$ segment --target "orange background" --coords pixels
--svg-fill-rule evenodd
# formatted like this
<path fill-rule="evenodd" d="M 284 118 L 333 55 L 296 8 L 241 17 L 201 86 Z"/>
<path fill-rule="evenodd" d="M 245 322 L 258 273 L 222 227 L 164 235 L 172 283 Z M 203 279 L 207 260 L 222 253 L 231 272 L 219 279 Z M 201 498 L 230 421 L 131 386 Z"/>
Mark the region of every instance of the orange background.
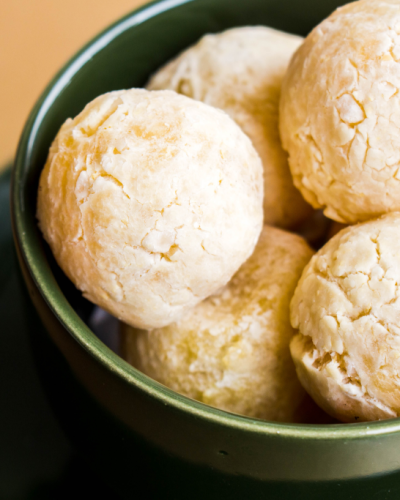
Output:
<path fill-rule="evenodd" d="M 55 73 L 81 46 L 108 25 L 123 15 L 143 4 L 147 0 L 0 0 L 0 163 L 0 167 L 12 159 L 15 153 L 19 136 L 30 110 L 42 91 Z"/>

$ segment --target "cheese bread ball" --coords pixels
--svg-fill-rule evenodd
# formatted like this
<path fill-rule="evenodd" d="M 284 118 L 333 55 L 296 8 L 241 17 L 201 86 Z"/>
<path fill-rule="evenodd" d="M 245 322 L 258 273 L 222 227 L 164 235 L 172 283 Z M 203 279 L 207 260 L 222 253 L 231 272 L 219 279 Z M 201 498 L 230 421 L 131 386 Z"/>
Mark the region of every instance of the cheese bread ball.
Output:
<path fill-rule="evenodd" d="M 366 421 L 400 416 L 400 280 L 400 213 L 391 213 L 376 220 L 349 227 L 339 232 L 312 259 L 306 268 L 298 285 L 291 304 L 291 325 L 299 331 L 291 343 L 291 351 L 299 377 L 304 387 L 321 407 L 334 417 L 345 422 Z"/>
<path fill-rule="evenodd" d="M 311 214 L 311 208 L 304 200 L 298 190 L 294 187 L 287 160 L 287 155 L 283 150 L 279 139 L 278 118 L 279 99 L 281 83 L 291 56 L 301 43 L 302 38 L 261 26 L 236 28 L 216 35 L 206 35 L 196 44 L 160 70 L 153 76 L 148 85 L 149 89 L 170 89 L 224 110 L 237 122 L 252 141 L 263 162 L 264 170 L 264 222 L 268 224 L 286 228 L 294 226 Z"/>
<path fill-rule="evenodd" d="M 128 329 L 124 337 L 125 345 L 124 354 L 127 360 L 148 375 L 181 394 L 227 411 L 268 420 L 295 421 L 304 410 L 300 408 L 305 393 L 297 378 L 289 350 L 289 344 L 294 332 L 290 325 L 289 303 L 302 271 L 313 252 L 302 238 L 278 229 L 265 226 L 254 253 L 235 275 L 229 284 L 218 293 L 199 304 L 179 321 L 164 328 L 147 331 Z"/>
<path fill-rule="evenodd" d="M 280 114 L 280 128 L 283 146 L 289 152 L 289 162 L 295 185 L 299 188 L 306 200 L 316 208 L 323 208 L 327 216 L 341 223 L 353 223 L 370 219 L 383 214 L 400 209 L 400 89 L 400 4 L 398 0 L 362 0 L 340 8 L 313 30 L 292 59 L 282 87 Z"/>
<path fill-rule="evenodd" d="M 250 141 L 235 123 L 223 112 L 170 91 L 150 92 L 141 88 L 108 93 L 96 98 L 74 119 L 67 120 L 56 137 L 40 179 L 37 213 L 41 229 L 61 268 L 87 298 L 129 324 L 143 328 L 162 327 L 176 320 L 186 311 L 227 283 L 239 267 L 252 253 L 262 228 L 262 164 Z"/>

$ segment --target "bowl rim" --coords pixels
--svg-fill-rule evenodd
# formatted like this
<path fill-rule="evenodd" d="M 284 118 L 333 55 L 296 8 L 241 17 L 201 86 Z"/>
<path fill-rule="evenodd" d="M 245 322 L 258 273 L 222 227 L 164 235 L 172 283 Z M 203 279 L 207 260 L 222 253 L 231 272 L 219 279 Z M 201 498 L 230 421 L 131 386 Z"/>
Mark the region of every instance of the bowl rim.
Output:
<path fill-rule="evenodd" d="M 265 421 L 227 412 L 210 406 L 182 395 L 152 379 L 130 365 L 99 340 L 73 309 L 57 285 L 46 259 L 38 259 L 30 244 L 35 238 L 30 234 L 28 221 L 26 220 L 23 193 L 32 149 L 41 122 L 49 109 L 73 76 L 96 54 L 127 30 L 171 9 L 200 0 L 156 0 L 129 13 L 112 24 L 91 40 L 66 63 L 50 82 L 34 106 L 24 127 L 19 143 L 12 173 L 11 190 L 11 213 L 15 243 L 41 296 L 57 319 L 68 333 L 97 361 L 124 381 L 163 403 L 190 414 L 194 417 L 205 419 L 212 423 L 222 425 L 244 431 L 265 435 L 275 435 L 281 438 L 304 439 L 342 440 L 363 439 L 368 436 L 378 436 L 400 431 L 400 418 L 378 421 L 347 424 L 296 424 Z"/>

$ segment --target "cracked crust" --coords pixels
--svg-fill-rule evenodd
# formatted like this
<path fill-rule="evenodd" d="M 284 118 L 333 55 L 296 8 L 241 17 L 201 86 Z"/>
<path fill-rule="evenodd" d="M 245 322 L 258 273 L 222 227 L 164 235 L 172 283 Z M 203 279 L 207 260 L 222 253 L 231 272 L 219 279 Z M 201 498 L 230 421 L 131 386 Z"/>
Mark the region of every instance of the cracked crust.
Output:
<path fill-rule="evenodd" d="M 291 323 L 299 332 L 291 343 L 291 351 L 301 383 L 322 408 L 337 419 L 349 422 L 381 419 L 400 416 L 400 213 L 392 213 L 372 221 L 349 227 L 339 232 L 313 257 L 304 271 L 291 303 Z"/>
<path fill-rule="evenodd" d="M 280 107 L 280 130 L 283 146 L 289 152 L 289 163 L 295 184 L 309 203 L 316 208 L 322 208 L 327 216 L 341 223 L 352 223 L 367 220 L 391 211 L 400 210 L 400 78 L 400 3 L 396 0 L 363 0 L 341 7 L 313 30 L 293 57 L 283 83 Z"/>
<path fill-rule="evenodd" d="M 260 26 L 235 28 L 216 35 L 206 35 L 199 42 L 162 68 L 153 76 L 148 84 L 149 89 L 170 89 L 224 110 L 235 120 L 252 141 L 263 162 L 264 170 L 264 223 L 285 228 L 295 226 L 311 214 L 311 209 L 294 186 L 290 173 L 286 154 L 281 147 L 278 129 L 278 110 L 281 83 L 291 56 L 301 43 L 303 38 Z"/>
<path fill-rule="evenodd" d="M 150 92 L 139 88 L 109 93 L 95 99 L 73 120 L 66 120 L 51 147 L 48 159 L 40 179 L 37 214 L 40 227 L 61 268 L 87 298 L 129 324 L 144 328 L 160 327 L 175 321 L 188 309 L 223 286 L 253 251 L 262 227 L 262 164 L 250 141 L 225 113 L 169 91 Z"/>
<path fill-rule="evenodd" d="M 269 420 L 294 421 L 300 418 L 301 410 L 299 406 L 305 394 L 296 376 L 294 366 L 289 353 L 289 344 L 294 332 L 290 325 L 289 304 L 295 287 L 303 269 L 313 253 L 302 237 L 265 225 L 252 256 L 239 270 L 228 285 L 218 293 L 199 304 L 178 322 L 164 328 L 150 331 L 141 331 L 124 328 L 125 358 L 145 373 L 176 391 L 210 405 L 240 414 Z"/>

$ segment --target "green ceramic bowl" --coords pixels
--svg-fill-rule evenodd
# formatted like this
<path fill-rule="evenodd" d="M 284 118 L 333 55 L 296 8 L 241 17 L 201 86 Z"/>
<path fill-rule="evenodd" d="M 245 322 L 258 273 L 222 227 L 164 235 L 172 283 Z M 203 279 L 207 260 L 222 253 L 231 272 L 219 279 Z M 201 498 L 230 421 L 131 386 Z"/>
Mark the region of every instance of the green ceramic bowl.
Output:
<path fill-rule="evenodd" d="M 394 498 L 400 491 L 400 420 L 346 425 L 292 425 L 258 421 L 217 410 L 179 395 L 150 379 L 126 363 L 97 339 L 85 322 L 91 307 L 58 270 L 37 228 L 35 217 L 36 195 L 39 174 L 45 162 L 50 144 L 60 126 L 67 117 L 75 116 L 93 98 L 107 91 L 143 85 L 151 73 L 173 56 L 208 32 L 217 32 L 234 26 L 263 24 L 303 35 L 340 4 L 334 0 L 163 0 L 146 6 L 116 23 L 91 42 L 68 63 L 51 83 L 38 102 L 29 118 L 21 138 L 13 174 L 12 207 L 15 241 L 23 276 L 31 299 L 45 329 L 32 319 L 32 341 L 40 373 L 56 414 L 70 438 L 107 481 L 126 498 L 136 498 L 144 485 L 147 493 L 139 498 L 212 499 L 337 498 Z"/>

